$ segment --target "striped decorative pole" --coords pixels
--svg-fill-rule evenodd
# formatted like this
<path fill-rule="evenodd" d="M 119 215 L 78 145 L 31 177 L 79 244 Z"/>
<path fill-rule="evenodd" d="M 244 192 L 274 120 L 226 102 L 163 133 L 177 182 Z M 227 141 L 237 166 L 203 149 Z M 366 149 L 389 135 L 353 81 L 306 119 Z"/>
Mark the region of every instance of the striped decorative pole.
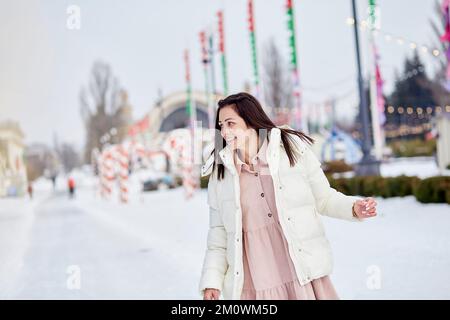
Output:
<path fill-rule="evenodd" d="M 223 93 L 226 97 L 228 94 L 228 84 L 227 67 L 225 51 L 225 45 L 224 24 L 224 15 L 223 10 L 219 10 L 217 14 L 218 18 L 218 22 L 219 44 L 219 51 L 221 55 L 222 72 L 223 82 Z"/>
<path fill-rule="evenodd" d="M 101 195 L 103 198 L 108 199 L 112 192 L 112 187 L 115 176 L 114 167 L 114 160 L 112 152 L 110 147 L 102 152 L 100 160 L 100 173 Z"/>
<path fill-rule="evenodd" d="M 254 16 L 254 11 L 253 0 L 248 0 L 248 24 L 250 40 L 251 55 L 252 61 L 253 73 L 253 77 L 255 96 L 260 99 L 260 86 L 258 66 L 257 56 L 256 39 L 255 29 Z"/>
<path fill-rule="evenodd" d="M 287 12 L 287 23 L 289 35 L 290 57 L 290 62 L 292 75 L 293 87 L 293 92 L 295 107 L 295 115 L 294 119 L 295 123 L 295 127 L 300 128 L 303 132 L 307 133 L 308 132 L 306 116 L 303 111 L 301 100 L 300 81 L 297 59 L 296 40 L 294 16 L 294 10 L 292 0 L 287 0 L 286 8 Z"/>
<path fill-rule="evenodd" d="M 204 68 L 205 86 L 205 91 L 207 104 L 208 114 L 208 128 L 213 129 L 214 128 L 213 109 L 212 100 L 209 83 L 209 63 L 210 65 L 209 51 L 207 45 L 207 36 L 205 31 L 200 31 L 199 35 L 201 47 L 202 59 L 202 63 Z"/>
<path fill-rule="evenodd" d="M 129 191 L 128 182 L 128 174 L 129 156 L 128 152 L 123 145 L 118 145 L 116 148 L 117 171 L 117 176 L 119 184 L 119 198 L 122 203 L 128 203 L 128 195 Z"/>

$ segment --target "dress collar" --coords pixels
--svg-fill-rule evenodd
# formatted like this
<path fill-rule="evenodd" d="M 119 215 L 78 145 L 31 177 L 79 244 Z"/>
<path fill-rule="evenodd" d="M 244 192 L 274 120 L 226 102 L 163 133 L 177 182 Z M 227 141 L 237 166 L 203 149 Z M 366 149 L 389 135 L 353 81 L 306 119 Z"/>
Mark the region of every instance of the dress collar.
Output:
<path fill-rule="evenodd" d="M 266 152 L 268 143 L 267 141 L 267 137 L 265 137 L 262 144 L 259 149 L 256 155 L 251 159 L 251 163 L 255 165 L 258 161 L 261 163 L 267 163 L 266 158 Z M 235 150 L 234 153 L 234 162 L 236 169 L 239 175 L 241 172 L 243 167 L 250 171 L 250 166 L 242 160 L 241 154 L 240 150 Z"/>

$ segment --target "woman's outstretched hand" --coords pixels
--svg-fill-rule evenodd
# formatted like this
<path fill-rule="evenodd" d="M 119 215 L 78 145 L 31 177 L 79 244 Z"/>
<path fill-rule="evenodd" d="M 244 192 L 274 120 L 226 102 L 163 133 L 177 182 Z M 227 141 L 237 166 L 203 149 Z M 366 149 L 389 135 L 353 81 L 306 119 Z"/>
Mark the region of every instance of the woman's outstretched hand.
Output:
<path fill-rule="evenodd" d="M 206 288 L 204 291 L 204 295 L 203 300 L 219 300 L 220 290 L 211 288 Z"/>
<path fill-rule="evenodd" d="M 374 198 L 370 197 L 359 200 L 356 200 L 353 206 L 354 211 L 358 217 L 359 218 L 367 218 L 377 216 L 376 207 L 377 204 Z"/>

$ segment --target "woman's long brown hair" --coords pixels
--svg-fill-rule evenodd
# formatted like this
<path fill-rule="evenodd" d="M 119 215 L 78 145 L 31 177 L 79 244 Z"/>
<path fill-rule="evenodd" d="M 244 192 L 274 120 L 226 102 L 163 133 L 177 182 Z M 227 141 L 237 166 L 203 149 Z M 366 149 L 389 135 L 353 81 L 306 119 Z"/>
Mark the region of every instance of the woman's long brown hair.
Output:
<path fill-rule="evenodd" d="M 253 96 L 244 92 L 231 95 L 223 99 L 218 102 L 218 108 L 216 113 L 215 126 L 215 131 L 214 148 L 211 154 L 214 154 L 213 171 L 216 163 L 218 167 L 217 174 L 218 181 L 224 177 L 225 169 L 218 152 L 221 151 L 226 144 L 225 140 L 221 135 L 221 129 L 219 125 L 219 113 L 222 108 L 229 106 L 233 108 L 241 118 L 243 118 L 247 126 L 256 130 L 260 138 L 269 138 L 270 129 L 276 128 L 276 126 L 264 111 L 258 100 Z M 295 143 L 290 135 L 292 134 L 297 136 L 304 141 L 310 144 L 314 144 L 314 139 L 299 131 L 291 129 L 279 128 L 281 131 L 281 139 L 286 153 L 289 159 L 291 168 L 297 162 L 298 156 L 294 150 L 295 148 Z"/>

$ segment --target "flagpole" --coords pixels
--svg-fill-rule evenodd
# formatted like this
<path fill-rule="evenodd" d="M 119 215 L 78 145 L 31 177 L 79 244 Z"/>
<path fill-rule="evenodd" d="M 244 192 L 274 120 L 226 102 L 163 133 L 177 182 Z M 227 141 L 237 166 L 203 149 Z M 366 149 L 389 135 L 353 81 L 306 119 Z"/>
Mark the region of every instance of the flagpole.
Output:
<path fill-rule="evenodd" d="M 376 159 L 381 160 L 383 155 L 383 146 L 381 130 L 379 106 L 378 105 L 379 101 L 378 96 L 383 93 L 378 91 L 376 74 L 378 62 L 378 57 L 374 34 L 376 28 L 377 20 L 377 15 L 376 13 L 377 7 L 374 0 L 369 0 L 369 24 L 370 28 L 369 33 L 369 41 L 373 60 L 370 66 L 370 103 L 373 140 L 374 140 L 374 152 Z"/>
<path fill-rule="evenodd" d="M 356 169 L 356 173 L 361 176 L 368 175 L 380 175 L 379 163 L 371 154 L 371 143 L 369 133 L 369 122 L 368 111 L 369 111 L 363 82 L 361 62 L 359 40 L 359 34 L 358 30 L 359 26 L 358 22 L 356 4 L 355 0 L 351 0 L 354 23 L 353 26 L 354 30 L 356 57 L 358 76 L 358 85 L 360 102 L 359 103 L 359 108 L 362 119 L 361 122 L 362 140 L 361 138 L 363 156 Z"/>

